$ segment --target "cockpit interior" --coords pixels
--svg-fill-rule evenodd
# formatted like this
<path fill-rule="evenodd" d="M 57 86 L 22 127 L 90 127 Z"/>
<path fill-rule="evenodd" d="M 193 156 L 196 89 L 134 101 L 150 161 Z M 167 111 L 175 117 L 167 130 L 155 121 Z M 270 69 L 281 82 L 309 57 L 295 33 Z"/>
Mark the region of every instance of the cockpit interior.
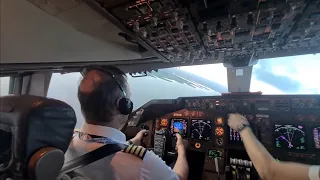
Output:
<path fill-rule="evenodd" d="M 277 160 L 282 161 L 292 161 L 310 164 L 320 164 L 320 140 L 319 136 L 320 130 L 320 97 L 317 95 L 312 96 L 308 95 L 302 96 L 287 95 L 269 96 L 256 93 L 244 94 L 246 93 L 231 93 L 220 96 L 204 97 L 183 97 L 172 100 L 155 100 L 142 106 L 144 112 L 140 119 L 134 119 L 129 122 L 128 133 L 132 127 L 140 126 L 140 128 L 147 128 L 151 131 L 145 139 L 145 146 L 152 149 L 158 155 L 163 158 L 169 163 L 175 155 L 175 143 L 172 137 L 177 131 L 189 142 L 188 147 L 188 160 L 191 171 L 190 170 L 189 179 L 202 179 L 206 180 L 217 179 L 260 179 L 256 171 L 245 150 L 239 133 L 234 131 L 227 126 L 228 113 L 237 112 L 242 114 L 249 120 L 254 133 L 262 143 Z"/>
<path fill-rule="evenodd" d="M 253 67 L 259 62 L 274 58 L 320 53 L 320 0 L 192 0 L 188 1 L 174 0 L 119 0 L 115 1 L 99 0 L 0 0 L 0 78 L 9 76 L 8 95 L 0 95 L 0 179 L 25 180 L 48 180 L 47 173 L 58 175 L 64 163 L 64 154 L 72 138 L 77 119 L 74 108 L 64 102 L 47 97 L 50 81 L 54 73 L 65 74 L 76 72 L 80 73 L 84 68 L 92 66 L 115 66 L 132 77 L 141 77 L 165 68 L 199 65 L 222 64 L 227 71 L 227 91 L 218 96 L 186 97 L 152 100 L 139 107 L 131 114 L 126 127 L 123 131 L 129 140 L 142 128 L 150 131 L 143 139 L 143 146 L 160 157 L 169 165 L 176 159 L 175 141 L 174 134 L 179 133 L 188 142 L 187 157 L 190 167 L 189 180 L 256 180 L 260 179 L 244 147 L 240 134 L 227 126 L 228 113 L 240 113 L 248 119 L 256 137 L 278 161 L 290 161 L 320 165 L 320 94 L 300 95 L 265 95 L 261 92 L 249 92 Z M 213 73 L 208 75 L 220 76 Z"/>

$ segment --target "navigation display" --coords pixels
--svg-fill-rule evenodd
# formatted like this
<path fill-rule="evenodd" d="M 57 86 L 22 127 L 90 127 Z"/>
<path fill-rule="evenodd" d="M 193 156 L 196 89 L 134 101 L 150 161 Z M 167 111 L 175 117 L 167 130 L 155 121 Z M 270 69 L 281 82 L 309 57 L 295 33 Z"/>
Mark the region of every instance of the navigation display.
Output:
<path fill-rule="evenodd" d="M 313 136 L 315 147 L 315 149 L 320 149 L 320 127 L 315 127 L 313 130 Z"/>
<path fill-rule="evenodd" d="M 175 118 L 176 119 L 171 119 L 171 132 L 172 134 L 179 133 L 182 137 L 186 137 L 187 133 L 187 120 L 183 119 L 179 119 Z"/>
<path fill-rule="evenodd" d="M 242 138 L 240 136 L 239 132 L 235 131 L 231 128 L 229 128 L 229 133 L 230 131 L 229 136 L 229 142 L 240 143 L 238 142 L 242 143 Z"/>
<path fill-rule="evenodd" d="M 213 158 L 222 158 L 223 156 L 223 150 L 211 149 L 209 149 L 208 152 L 208 157 Z"/>
<path fill-rule="evenodd" d="M 301 125 L 281 125 L 278 124 L 274 125 L 274 130 L 275 144 L 276 148 L 286 149 L 297 150 L 306 150 L 307 146 L 307 142 L 306 133 L 305 127 Z"/>
<path fill-rule="evenodd" d="M 209 141 L 211 140 L 211 136 L 212 130 L 211 121 L 209 120 L 203 120 L 199 119 L 197 120 L 193 119 L 192 121 L 191 119 L 191 134 L 190 138 L 193 139 L 204 140 Z"/>

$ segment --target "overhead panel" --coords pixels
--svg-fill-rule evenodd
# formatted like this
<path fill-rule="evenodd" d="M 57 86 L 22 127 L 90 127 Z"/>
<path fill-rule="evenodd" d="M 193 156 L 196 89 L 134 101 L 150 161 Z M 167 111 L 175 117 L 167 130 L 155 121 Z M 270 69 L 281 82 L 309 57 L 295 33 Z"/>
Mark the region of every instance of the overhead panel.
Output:
<path fill-rule="evenodd" d="M 249 66 L 255 64 L 248 62 L 263 58 L 313 53 L 320 52 L 319 24 L 320 24 L 319 0 L 310 1 L 296 0 L 239 0 L 235 1 L 231 0 L 198 0 L 190 1 L 168 0 L 140 0 L 136 1 L 126 0 L 113 1 L 101 0 L 84 0 L 90 5 L 96 9 L 107 18 L 115 18 L 122 28 L 124 28 L 131 33 L 147 46 L 152 47 L 154 53 L 161 54 L 163 58 L 174 63 L 175 66 L 182 65 L 216 63 L 224 63 L 228 66 L 239 67 Z"/>

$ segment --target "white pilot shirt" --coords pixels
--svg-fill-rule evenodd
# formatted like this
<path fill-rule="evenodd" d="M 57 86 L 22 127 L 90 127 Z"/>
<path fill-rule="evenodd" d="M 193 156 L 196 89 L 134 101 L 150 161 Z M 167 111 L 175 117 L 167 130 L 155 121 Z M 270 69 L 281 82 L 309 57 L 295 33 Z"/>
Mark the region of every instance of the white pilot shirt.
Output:
<path fill-rule="evenodd" d="M 152 152 L 148 150 L 147 152 L 142 160 L 135 156 L 127 153 L 122 152 L 118 152 L 112 155 L 106 157 L 81 168 L 76 171 L 93 180 L 161 180 L 179 180 L 177 175 L 170 167 L 166 165 L 164 161 Z M 93 150 L 102 146 L 103 144 L 81 140 L 78 136 L 75 136 L 70 144 L 69 148 L 65 155 L 65 163 Z M 124 134 L 120 131 L 116 129 L 108 127 L 88 124 L 84 123 L 80 130 L 81 132 L 93 135 L 107 137 L 112 139 L 117 142 L 125 144 L 126 142 L 126 138 Z"/>

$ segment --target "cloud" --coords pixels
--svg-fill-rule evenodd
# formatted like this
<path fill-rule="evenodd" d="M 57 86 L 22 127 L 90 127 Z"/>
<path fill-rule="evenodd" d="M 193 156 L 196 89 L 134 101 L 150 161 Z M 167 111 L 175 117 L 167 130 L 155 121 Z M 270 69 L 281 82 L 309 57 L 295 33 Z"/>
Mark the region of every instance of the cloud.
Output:
<path fill-rule="evenodd" d="M 258 64 L 254 66 L 252 75 L 251 86 L 250 91 L 261 91 L 265 94 L 320 94 L 320 54 L 313 55 L 312 53 L 308 55 L 295 56 L 287 57 L 280 57 L 276 58 L 259 60 Z M 212 64 L 210 65 L 204 65 L 180 67 L 180 69 L 197 75 L 219 84 L 227 88 L 227 71 L 223 64 Z"/>
<path fill-rule="evenodd" d="M 185 71 L 190 72 L 204 78 L 212 81 L 221 85 L 225 87 L 227 87 L 227 69 L 222 65 L 224 64 L 210 64 L 208 65 L 200 65 L 192 66 L 178 67 L 181 69 Z"/>
<path fill-rule="evenodd" d="M 320 94 L 320 80 L 317 78 L 320 77 L 320 72 L 318 68 L 320 67 L 320 54 L 315 55 L 307 55 L 287 57 L 269 59 L 267 60 L 260 60 L 256 67 L 254 67 L 253 77 L 257 76 L 257 80 L 263 81 L 283 90 L 287 93 L 302 94 Z"/>
<path fill-rule="evenodd" d="M 285 92 L 290 93 L 294 93 L 298 91 L 299 91 L 301 84 L 299 81 L 295 80 L 288 76 L 278 75 L 274 73 L 271 71 L 270 70 L 272 66 L 271 63 L 266 60 L 259 62 L 259 65 L 261 66 L 254 67 L 253 73 L 253 77 L 255 80 L 265 82 L 265 83 L 277 88 L 278 89 Z M 254 81 L 251 83 L 260 83 Z"/>

